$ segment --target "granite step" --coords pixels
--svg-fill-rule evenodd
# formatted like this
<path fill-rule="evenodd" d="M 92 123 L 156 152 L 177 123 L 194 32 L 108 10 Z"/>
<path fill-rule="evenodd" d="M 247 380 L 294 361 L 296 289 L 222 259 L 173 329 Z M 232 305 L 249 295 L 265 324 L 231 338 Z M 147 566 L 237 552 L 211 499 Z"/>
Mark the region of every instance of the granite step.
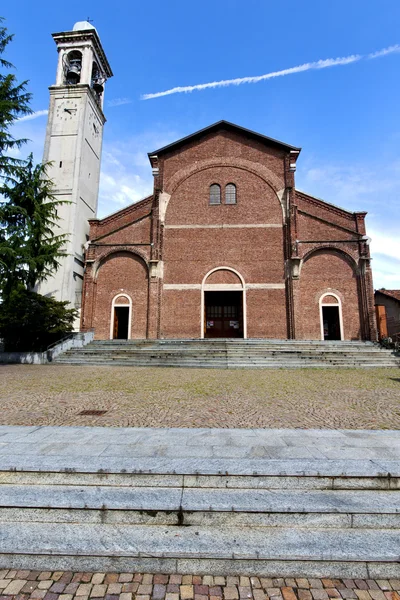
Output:
<path fill-rule="evenodd" d="M 328 490 L 324 491 L 288 490 L 201 489 L 173 487 L 140 487 L 41 485 L 0 485 L 0 521 L 32 522 L 38 520 L 42 522 L 116 522 L 165 525 L 181 525 L 233 526 L 237 525 L 253 527 L 290 526 L 296 528 L 312 526 L 316 528 L 336 527 L 375 528 L 400 528 L 400 491 L 348 491 Z"/>
<path fill-rule="evenodd" d="M 352 577 L 396 577 L 399 573 L 400 539 L 398 531 L 387 529 L 378 530 L 341 528 L 323 529 L 294 529 L 290 527 L 272 527 L 267 530 L 260 528 L 238 527 L 215 528 L 202 526 L 196 527 L 133 525 L 127 524 L 47 523 L 45 528 L 40 522 L 20 523 L 17 528 L 13 522 L 4 522 L 1 527 L 0 548 L 0 568 L 41 569 L 45 565 L 52 570 L 86 570 L 93 571 L 118 570 L 123 565 L 129 564 L 131 569 L 141 572 L 174 572 L 239 574 L 243 573 L 267 576 L 273 570 L 277 573 L 288 576 L 319 576 Z"/>

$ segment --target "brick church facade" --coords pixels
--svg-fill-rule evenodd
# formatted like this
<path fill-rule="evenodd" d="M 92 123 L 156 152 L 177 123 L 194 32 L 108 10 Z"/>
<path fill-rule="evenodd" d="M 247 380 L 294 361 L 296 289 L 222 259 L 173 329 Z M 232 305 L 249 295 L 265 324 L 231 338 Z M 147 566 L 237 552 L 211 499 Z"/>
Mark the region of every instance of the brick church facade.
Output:
<path fill-rule="evenodd" d="M 103 219 L 91 219 L 89 241 L 87 245 L 82 296 L 81 330 L 95 329 L 95 339 L 166 338 L 250 338 L 328 340 L 376 340 L 376 330 L 372 278 L 364 212 L 352 213 L 295 189 L 295 171 L 300 149 L 223 121 L 149 154 L 154 176 L 154 190 L 152 195 Z"/>

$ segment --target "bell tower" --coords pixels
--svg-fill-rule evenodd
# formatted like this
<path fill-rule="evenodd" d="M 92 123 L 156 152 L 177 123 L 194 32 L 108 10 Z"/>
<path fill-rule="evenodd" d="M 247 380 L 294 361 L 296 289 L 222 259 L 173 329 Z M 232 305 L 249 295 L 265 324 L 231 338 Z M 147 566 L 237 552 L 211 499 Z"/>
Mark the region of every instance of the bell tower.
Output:
<path fill-rule="evenodd" d="M 84 263 L 84 246 L 88 238 L 89 230 L 88 220 L 96 217 L 99 183 L 103 128 L 106 119 L 103 113 L 104 89 L 106 80 L 113 75 L 96 30 L 90 22 L 84 21 L 75 24 L 71 31 L 52 34 L 59 52 L 56 83 L 50 87 L 50 102 L 43 160 L 52 164 L 48 171 L 49 178 L 54 181 L 54 194 L 58 199 L 68 201 L 59 208 L 59 226 L 54 231 L 55 235 L 68 234 L 66 246 L 67 256 L 61 260 L 59 270 L 39 286 L 39 292 L 69 303 L 80 310 Z"/>

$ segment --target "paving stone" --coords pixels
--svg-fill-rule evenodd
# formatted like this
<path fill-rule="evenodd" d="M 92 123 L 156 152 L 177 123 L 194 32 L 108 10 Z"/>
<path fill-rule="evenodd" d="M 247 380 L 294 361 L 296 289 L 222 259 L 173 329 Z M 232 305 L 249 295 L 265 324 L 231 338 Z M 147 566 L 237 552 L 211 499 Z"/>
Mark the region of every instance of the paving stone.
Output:
<path fill-rule="evenodd" d="M 107 584 L 94 584 L 92 589 L 90 593 L 90 597 L 102 597 L 106 595 L 107 591 Z"/>
<path fill-rule="evenodd" d="M 368 590 L 369 588 L 368 584 L 365 580 L 355 579 L 356 586 L 360 589 L 363 590 Z"/>
<path fill-rule="evenodd" d="M 73 596 L 72 594 L 62 594 L 60 595 L 58 600 L 72 600 Z"/>
<path fill-rule="evenodd" d="M 377 589 L 370 589 L 369 592 L 373 600 L 386 600 L 386 598 L 384 594 L 380 589 L 376 590 Z M 379 586 L 377 587 L 379 588 Z"/>
<path fill-rule="evenodd" d="M 136 600 L 150 600 L 150 595 L 136 595 Z"/>
<path fill-rule="evenodd" d="M 226 578 L 221 576 L 218 576 L 214 577 L 214 585 L 219 586 L 225 586 L 226 584 Z"/>
<path fill-rule="evenodd" d="M 155 574 L 153 579 L 153 583 L 156 584 L 167 584 L 169 579 L 169 576 L 164 574 Z"/>
<path fill-rule="evenodd" d="M 190 600 L 194 598 L 194 589 L 193 585 L 189 585 L 183 584 L 180 587 L 180 595 L 182 600 Z M 182 579 L 183 582 L 185 579 L 185 575 Z"/>
<path fill-rule="evenodd" d="M 223 593 L 223 588 L 219 586 L 211 586 L 209 589 L 209 594 L 216 597 L 222 597 Z M 224 590 L 226 589 L 225 587 Z"/>
<path fill-rule="evenodd" d="M 263 590 L 264 589 L 258 588 L 254 589 L 253 590 L 253 596 L 254 600 L 267 600 L 268 597 Z"/>
<path fill-rule="evenodd" d="M 297 597 L 292 587 L 282 587 L 281 590 L 284 600 L 297 600 Z"/>
<path fill-rule="evenodd" d="M 284 586 L 285 585 L 284 580 L 283 578 L 273 578 L 272 580 L 273 586 L 271 587 L 276 587 L 280 588 Z M 280 595 L 280 590 L 279 593 Z"/>
<path fill-rule="evenodd" d="M 143 575 L 142 584 L 147 585 L 151 585 L 153 582 L 153 574 L 145 574 Z"/>
<path fill-rule="evenodd" d="M 53 580 L 49 579 L 45 580 L 43 580 L 38 583 L 38 588 L 41 589 L 49 589 L 53 584 L 54 583 Z"/>
<path fill-rule="evenodd" d="M 209 586 L 203 585 L 195 585 L 194 588 L 194 592 L 195 594 L 204 595 L 208 595 L 209 593 Z"/>
<path fill-rule="evenodd" d="M 241 599 L 252 598 L 252 592 L 251 587 L 247 586 L 242 586 L 241 584 L 238 588 L 239 594 L 239 596 Z M 244 578 L 242 579 L 246 579 L 248 578 Z M 250 585 L 250 580 L 249 583 Z"/>
<path fill-rule="evenodd" d="M 138 573 L 135 573 L 133 580 L 134 582 L 138 582 L 141 583 L 143 578 L 142 574 Z"/>
<path fill-rule="evenodd" d="M 169 593 L 167 592 L 165 600 L 179 600 L 179 593 Z"/>
<path fill-rule="evenodd" d="M 202 582 L 204 585 L 213 586 L 214 582 L 214 578 L 211 576 L 203 576 Z"/>
<path fill-rule="evenodd" d="M 306 589 L 298 589 L 298 592 L 299 600 L 312 600 L 312 595 L 310 591 Z"/>
<path fill-rule="evenodd" d="M 352 599 L 357 598 L 357 596 L 354 589 L 349 588 L 345 588 L 340 590 L 341 597 L 347 600 L 348 599 Z"/>
<path fill-rule="evenodd" d="M 254 588 L 261 588 L 261 584 L 259 578 L 257 577 L 250 577 L 251 586 Z"/>
<path fill-rule="evenodd" d="M 3 594 L 6 595 L 15 595 L 19 593 L 26 583 L 26 580 L 13 579 L 13 580 L 9 582 L 8 586 L 4 589 Z"/>
<path fill-rule="evenodd" d="M 78 588 L 76 592 L 76 595 L 79 596 L 85 596 L 85 595 L 89 596 L 90 593 L 92 588 L 92 584 L 88 583 L 81 583 Z"/>
<path fill-rule="evenodd" d="M 105 573 L 94 573 L 92 577 L 91 582 L 93 585 L 102 584 L 104 580 L 105 576 Z"/>
<path fill-rule="evenodd" d="M 352 589 L 356 587 L 355 581 L 352 579 L 344 579 L 343 582 L 346 586 L 347 588 L 351 588 Z"/>
<path fill-rule="evenodd" d="M 314 600 L 328 600 L 328 596 L 327 592 L 323 589 L 317 588 L 312 588 L 311 591 L 312 597 L 313 595 Z"/>
<path fill-rule="evenodd" d="M 59 596 L 58 594 L 47 591 L 46 595 L 44 596 L 44 600 L 58 600 Z M 86 600 L 84 599 L 89 597 L 88 596 L 84 597 L 80 597 L 80 600 Z"/>
<path fill-rule="evenodd" d="M 340 598 L 342 597 L 339 591 L 335 588 L 325 588 L 325 590 L 330 598 Z"/>
<path fill-rule="evenodd" d="M 300 588 L 305 589 L 309 589 L 310 585 L 307 578 L 298 578 L 296 579 L 297 587 Z"/>
<path fill-rule="evenodd" d="M 250 579 L 249 577 L 241 576 L 240 577 L 239 585 L 242 587 L 250 587 Z"/>
<path fill-rule="evenodd" d="M 390 591 L 392 588 L 388 580 L 376 580 L 376 582 L 379 586 L 381 590 L 386 591 Z"/>
<path fill-rule="evenodd" d="M 366 584 L 368 585 L 368 589 L 378 590 L 380 589 L 378 585 L 375 580 L 366 580 Z"/>
<path fill-rule="evenodd" d="M 120 583 L 110 583 L 108 586 L 107 590 L 107 594 L 115 595 L 119 595 L 121 592 L 122 588 L 122 584 Z"/>
<path fill-rule="evenodd" d="M 51 579 L 53 579 L 55 581 L 59 581 L 59 579 L 63 576 L 64 572 L 62 571 L 56 571 L 52 573 Z M 91 579 L 91 575 L 90 573 L 90 577 Z M 89 580 L 90 582 L 90 579 Z"/>
<path fill-rule="evenodd" d="M 239 596 L 238 590 L 236 586 L 226 586 L 223 590 L 223 592 L 225 600 L 238 600 Z"/>
<path fill-rule="evenodd" d="M 49 591 L 54 593 L 61 594 L 64 590 L 66 586 L 66 584 L 58 581 L 56 581 L 51 587 Z"/>
<path fill-rule="evenodd" d="M 394 590 L 399 591 L 400 589 L 400 579 L 390 579 L 389 581 L 391 585 Z M 0 576 L 1 578 L 1 573 Z"/>
<path fill-rule="evenodd" d="M 121 593 L 119 596 L 119 600 L 132 600 L 132 593 Z"/>
<path fill-rule="evenodd" d="M 72 579 L 72 583 L 68 584 L 64 591 L 65 594 L 75 594 L 80 584 L 78 582 L 74 582 Z"/>
<path fill-rule="evenodd" d="M 204 595 L 195 594 L 194 596 L 194 600 L 208 600 L 209 597 Z"/>
<path fill-rule="evenodd" d="M 139 585 L 137 592 L 138 595 L 149 595 L 149 597 L 152 593 L 152 586 L 151 584 L 147 584 L 141 583 L 143 584 Z"/>
<path fill-rule="evenodd" d="M 192 575 L 183 575 L 182 578 L 182 585 L 192 585 L 193 581 L 193 579 Z"/>
<path fill-rule="evenodd" d="M 179 595 L 179 586 L 180 585 L 176 584 L 169 583 L 167 586 L 167 593 L 178 593 Z"/>
<path fill-rule="evenodd" d="M 43 580 L 47 580 L 51 578 L 52 572 L 41 572 L 38 576 L 38 580 L 42 581 Z"/>
<path fill-rule="evenodd" d="M 123 583 L 122 586 L 122 592 L 127 593 L 136 593 L 138 589 L 140 583 L 132 581 L 134 582 L 128 583 Z"/>
<path fill-rule="evenodd" d="M 202 583 L 202 576 L 196 575 L 192 577 L 192 584 L 195 585 L 201 585 Z"/>
<path fill-rule="evenodd" d="M 30 598 L 33 600 L 40 600 L 44 598 L 47 592 L 47 590 L 41 590 L 37 588 L 32 592 L 32 593 Z"/>
<path fill-rule="evenodd" d="M 285 587 L 288 587 L 297 588 L 297 584 L 295 580 L 296 579 L 291 578 L 287 578 L 289 579 L 285 579 Z"/>
<path fill-rule="evenodd" d="M 2 589 L 6 588 L 9 584 L 11 580 L 9 579 L 4 579 L 0 580 L 0 589 Z"/>
<path fill-rule="evenodd" d="M 104 582 L 104 583 L 109 584 L 118 582 L 119 575 L 117 574 L 119 573 L 108 573 L 105 575 Z"/>
<path fill-rule="evenodd" d="M 310 588 L 319 589 L 323 588 L 323 584 L 321 580 L 320 579 L 310 578 L 309 579 Z"/>
<path fill-rule="evenodd" d="M 172 574 L 169 579 L 169 583 L 171 584 L 175 584 L 180 585 L 182 581 L 182 576 L 178 574 Z"/>
<path fill-rule="evenodd" d="M 38 585 L 38 582 L 34 581 L 29 581 L 29 579 L 21 590 L 21 593 L 32 593 L 34 589 L 36 589 Z"/>
<path fill-rule="evenodd" d="M 359 600 L 371 600 L 371 597 L 369 593 L 366 589 L 356 589 L 354 590 Z"/>
<path fill-rule="evenodd" d="M 153 587 L 152 598 L 155 600 L 162 600 L 165 598 L 166 592 L 166 585 L 155 583 Z"/>

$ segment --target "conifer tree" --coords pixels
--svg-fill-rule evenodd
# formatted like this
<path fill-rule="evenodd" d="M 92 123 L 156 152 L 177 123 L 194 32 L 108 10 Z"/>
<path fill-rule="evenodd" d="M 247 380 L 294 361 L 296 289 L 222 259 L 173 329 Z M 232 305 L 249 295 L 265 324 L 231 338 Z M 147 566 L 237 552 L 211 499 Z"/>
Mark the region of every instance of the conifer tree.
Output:
<path fill-rule="evenodd" d="M 26 139 L 19 139 L 14 137 L 10 131 L 11 126 L 21 117 L 31 114 L 32 110 L 29 105 L 31 94 L 26 91 L 27 82 L 25 81 L 18 83 L 15 75 L 11 72 L 14 67 L 11 63 L 4 58 L 4 54 L 8 45 L 14 37 L 8 33 L 6 28 L 3 24 L 5 20 L 0 16 L 0 176 L 13 173 L 15 167 L 22 163 L 21 161 L 11 155 L 12 151 L 21 147 L 26 141 Z"/>

